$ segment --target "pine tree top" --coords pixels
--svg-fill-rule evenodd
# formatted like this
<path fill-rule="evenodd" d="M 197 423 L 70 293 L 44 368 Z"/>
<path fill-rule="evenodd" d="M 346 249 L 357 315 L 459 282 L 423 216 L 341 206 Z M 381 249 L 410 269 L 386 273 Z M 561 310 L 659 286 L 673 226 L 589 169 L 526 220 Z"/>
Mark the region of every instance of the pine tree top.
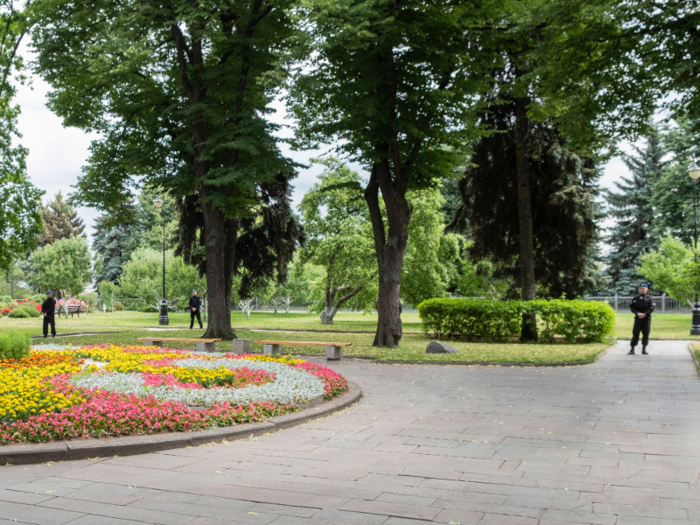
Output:
<path fill-rule="evenodd" d="M 69 203 L 64 200 L 60 190 L 56 195 L 53 201 L 42 207 L 43 232 L 38 239 L 38 246 L 42 246 L 53 243 L 57 240 L 74 236 L 79 236 L 86 237 L 84 232 L 85 226 L 82 220 Z"/>

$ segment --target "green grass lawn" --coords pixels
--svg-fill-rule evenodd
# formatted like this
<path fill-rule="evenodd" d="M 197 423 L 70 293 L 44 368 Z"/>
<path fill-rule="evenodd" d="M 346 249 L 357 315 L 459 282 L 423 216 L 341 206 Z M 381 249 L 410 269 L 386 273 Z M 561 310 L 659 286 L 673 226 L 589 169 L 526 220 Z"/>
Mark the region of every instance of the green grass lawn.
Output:
<path fill-rule="evenodd" d="M 264 339 L 325 342 L 349 342 L 353 345 L 344 349 L 344 356 L 370 358 L 385 361 L 467 362 L 540 363 L 571 363 L 590 360 L 615 342 L 582 345 L 556 344 L 503 344 L 450 342 L 459 350 L 459 354 L 426 354 L 425 349 L 430 339 L 424 335 L 410 334 L 404 336 L 399 347 L 394 349 L 378 348 L 372 346 L 374 334 L 345 334 L 316 332 L 299 334 L 282 334 L 275 332 L 236 330 L 237 336 L 250 339 L 252 352 L 262 352 L 262 345 L 254 344 L 255 341 Z M 135 331 L 61 338 L 55 342 L 62 344 L 82 345 L 110 343 L 120 345 L 139 344 L 138 337 L 153 336 L 155 332 Z M 324 355 L 324 348 L 316 346 L 291 346 L 282 348 L 283 352 L 298 355 Z M 163 337 L 189 338 L 202 336 L 204 331 L 187 329 L 162 333 Z M 219 351 L 231 351 L 232 342 L 220 342 L 215 345 Z M 195 348 L 193 343 L 169 343 L 168 346 L 176 348 Z"/>
<path fill-rule="evenodd" d="M 232 323 L 238 336 L 248 338 L 253 341 L 267 338 L 294 340 L 353 342 L 353 346 L 346 350 L 345 355 L 386 360 L 411 361 L 530 362 L 534 363 L 586 361 L 610 345 L 604 344 L 574 345 L 500 344 L 454 342 L 454 346 L 460 350 L 460 354 L 428 355 L 424 353 L 429 338 L 422 333 L 420 319 L 416 313 L 407 313 L 402 316 L 405 335 L 399 348 L 390 350 L 371 347 L 376 321 L 376 314 L 339 313 L 333 326 L 321 325 L 317 314 L 291 313 L 288 318 L 284 313 L 253 312 L 249 321 L 239 312 L 233 312 Z M 62 338 L 61 342 L 70 342 L 74 344 L 100 344 L 111 342 L 118 344 L 135 344 L 138 337 L 149 336 L 146 328 L 158 326 L 158 313 L 125 312 L 95 313 L 67 319 L 57 318 L 57 330 L 59 334 L 94 332 L 114 332 L 109 334 Z M 691 314 L 656 314 L 652 320 L 651 339 L 687 339 L 700 340 L 699 336 L 690 337 Z M 0 321 L 0 331 L 11 330 L 31 335 L 41 335 L 42 318 L 14 319 L 3 317 Z M 189 313 L 170 314 L 170 328 L 182 328 L 162 335 L 176 337 L 190 337 L 201 336 L 203 332 L 197 329 L 189 332 Z M 616 338 L 627 339 L 632 336 L 633 314 L 621 313 L 617 315 Z M 305 355 L 323 353 L 323 347 L 290 347 L 286 350 Z M 230 343 L 220 343 L 220 349 L 230 349 Z M 266 330 L 283 330 L 289 333 L 270 332 Z M 259 346 L 254 346 L 254 350 L 261 350 Z M 292 333 L 297 330 L 305 332 Z"/>
<path fill-rule="evenodd" d="M 654 314 L 651 321 L 651 328 L 650 339 L 677 339 L 686 340 L 690 339 L 699 340 L 700 336 L 690 336 L 690 332 L 692 317 L 690 313 L 686 314 Z M 630 313 L 618 313 L 616 317 L 616 337 L 620 339 L 629 339 L 632 335 L 632 329 L 634 321 L 634 316 Z"/>

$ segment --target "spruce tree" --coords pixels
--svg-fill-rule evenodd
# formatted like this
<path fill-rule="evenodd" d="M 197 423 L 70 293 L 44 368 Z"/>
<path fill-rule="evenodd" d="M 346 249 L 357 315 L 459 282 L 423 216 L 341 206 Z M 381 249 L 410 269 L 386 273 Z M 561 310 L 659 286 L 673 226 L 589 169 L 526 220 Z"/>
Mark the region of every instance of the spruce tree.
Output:
<path fill-rule="evenodd" d="M 652 231 L 655 213 L 652 201 L 652 189 L 655 183 L 660 180 L 667 164 L 663 159 L 667 152 L 658 131 L 646 137 L 646 146 L 642 148 L 634 147 L 635 154 L 623 156 L 623 161 L 632 173 L 631 177 L 624 177 L 614 183 L 619 193 L 608 191 L 605 196 L 608 206 L 608 214 L 617 221 L 606 240 L 610 247 L 610 254 L 606 257 L 607 271 L 611 281 L 611 291 L 622 295 L 635 294 L 640 281 L 644 279 L 636 270 L 641 263 L 640 256 L 651 251 L 657 245 L 657 238 Z"/>
<path fill-rule="evenodd" d="M 71 205 L 63 199 L 62 193 L 59 191 L 54 200 L 42 208 L 43 232 L 39 237 L 37 242 L 40 247 L 48 244 L 52 244 L 57 240 L 74 236 L 84 236 L 85 225 Z"/>
<path fill-rule="evenodd" d="M 118 285 L 122 274 L 122 266 L 129 258 L 130 248 L 130 239 L 132 235 L 132 225 L 128 224 L 122 224 L 111 226 L 108 223 L 108 215 L 104 214 L 95 220 L 92 249 L 103 261 L 102 267 L 95 276 L 95 281 L 97 285 L 104 280 Z"/>
<path fill-rule="evenodd" d="M 596 199 L 599 194 L 597 182 L 599 173 L 594 160 L 580 156 L 567 148 L 556 128 L 550 121 L 538 122 L 529 120 L 526 161 L 530 175 L 531 217 L 534 250 L 533 261 L 537 295 L 558 297 L 564 294 L 569 297 L 575 297 L 594 287 L 595 261 L 595 246 L 599 238 L 598 225 L 602 212 Z M 512 298 L 521 295 L 522 277 L 518 200 L 519 196 L 514 118 L 516 105 L 494 100 L 482 117 L 495 132 L 480 139 L 474 147 L 474 154 L 459 186 L 463 204 L 457 209 L 449 230 L 464 232 L 472 242 L 467 251 L 471 260 L 486 260 L 493 264 L 493 278 L 506 280 L 512 284 L 505 296 Z"/>

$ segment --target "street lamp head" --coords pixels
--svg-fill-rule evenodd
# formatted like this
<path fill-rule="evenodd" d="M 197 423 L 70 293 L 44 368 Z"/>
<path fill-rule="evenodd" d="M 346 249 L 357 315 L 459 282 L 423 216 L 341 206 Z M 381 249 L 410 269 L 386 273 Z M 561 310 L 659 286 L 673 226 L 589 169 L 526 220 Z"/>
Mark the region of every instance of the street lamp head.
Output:
<path fill-rule="evenodd" d="M 159 195 L 153 202 L 154 206 L 159 209 L 161 208 L 164 202 L 160 197 Z M 699 173 L 700 175 L 700 170 Z"/>
<path fill-rule="evenodd" d="M 688 172 L 690 176 L 693 180 L 697 180 L 700 176 L 700 168 L 697 163 L 693 160 L 688 168 Z"/>

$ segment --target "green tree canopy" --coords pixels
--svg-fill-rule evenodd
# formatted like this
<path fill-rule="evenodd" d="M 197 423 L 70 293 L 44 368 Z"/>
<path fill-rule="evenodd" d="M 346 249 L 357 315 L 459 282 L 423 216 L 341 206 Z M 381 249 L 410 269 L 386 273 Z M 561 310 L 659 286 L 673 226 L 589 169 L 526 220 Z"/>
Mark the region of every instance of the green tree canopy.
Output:
<path fill-rule="evenodd" d="M 694 297 L 700 294 L 700 266 L 695 262 L 698 252 L 687 247 L 679 240 L 668 236 L 660 242 L 659 249 L 646 254 L 641 255 L 641 264 L 638 270 L 641 275 L 655 283 L 655 287 L 668 293 L 673 298 L 685 301 L 692 306 Z"/>
<path fill-rule="evenodd" d="M 700 140 L 695 130 L 698 124 L 685 117 L 680 117 L 663 129 L 662 136 L 664 148 L 672 154 L 661 177 L 656 180 L 652 188 L 652 206 L 654 210 L 654 221 L 652 226 L 654 235 L 657 239 L 665 237 L 669 235 L 682 241 L 687 245 L 694 243 L 693 232 L 694 225 L 693 206 L 694 182 L 689 176 L 688 167 L 693 159 L 700 159 Z"/>
<path fill-rule="evenodd" d="M 269 105 L 286 75 L 285 58 L 296 37 L 289 13 L 291 0 L 134 0 L 118 3 L 107 0 L 87 2 L 71 0 L 36 0 L 35 9 L 41 23 L 34 26 L 34 44 L 38 52 L 37 69 L 53 87 L 49 106 L 69 125 L 96 132 L 100 137 L 92 143 L 90 159 L 78 184 L 77 201 L 111 213 L 116 222 L 132 222 L 121 217 L 130 212 L 136 186 L 162 188 L 179 202 L 178 252 L 188 263 L 196 264 L 207 277 L 210 315 L 207 336 L 231 339 L 230 305 L 234 274 L 242 265 L 253 278 L 286 277 L 286 267 L 303 235 L 290 209 L 288 180 L 295 175 L 294 164 L 279 152 L 276 126 L 266 117 L 272 111 Z"/>
<path fill-rule="evenodd" d="M 43 291 L 51 289 L 60 291 L 64 298 L 75 296 L 83 292 L 86 286 L 91 280 L 91 258 L 86 239 L 82 237 L 73 237 L 59 239 L 52 243 L 36 249 L 31 255 L 30 262 L 33 272 L 30 278 L 32 285 Z"/>
<path fill-rule="evenodd" d="M 335 158 L 319 161 L 325 168 L 318 183 L 305 195 L 300 207 L 309 239 L 301 255 L 301 262 L 309 262 L 324 269 L 325 278 L 317 280 L 314 288 L 315 310 L 321 312 L 321 323 L 330 324 L 338 309 L 343 307 L 359 310 L 370 311 L 375 308 L 378 298 L 378 275 L 374 241 L 367 203 L 363 197 L 362 178 Z M 456 276 L 455 261 L 458 255 L 458 241 L 454 235 L 445 234 L 441 208 L 445 201 L 439 188 L 407 192 L 407 199 L 415 219 L 409 224 L 407 245 L 401 276 L 402 282 L 400 299 L 410 305 L 417 305 L 425 299 L 446 296 L 446 289 Z M 381 207 L 382 214 L 386 217 L 386 211 Z"/>
<path fill-rule="evenodd" d="M 26 14 L 18 3 L 10 0 L 0 0 L 0 202 L 0 270 L 7 270 L 15 258 L 22 256 L 36 245 L 36 239 L 41 231 L 40 199 L 44 193 L 29 182 L 26 172 L 26 158 L 29 151 L 17 142 L 21 137 L 17 127 L 17 118 L 21 109 L 12 103 L 17 90 L 13 82 L 21 81 L 22 60 L 18 53 L 19 47 L 29 27 Z"/>
<path fill-rule="evenodd" d="M 411 0 L 403 2 L 364 0 L 303 0 L 302 13 L 306 20 L 309 61 L 301 66 L 290 91 L 300 144 L 338 140 L 338 150 L 352 160 L 360 162 L 371 175 L 363 191 L 370 215 L 378 267 L 378 324 L 374 345 L 394 347 L 402 337 L 400 313 L 401 276 L 412 210 L 406 196 L 408 190 L 434 187 L 441 178 L 450 176 L 474 130 L 472 124 L 475 98 L 488 87 L 488 75 L 496 56 L 483 46 L 497 1 L 448 3 L 434 0 Z M 384 217 L 380 199 L 386 212 Z"/>

